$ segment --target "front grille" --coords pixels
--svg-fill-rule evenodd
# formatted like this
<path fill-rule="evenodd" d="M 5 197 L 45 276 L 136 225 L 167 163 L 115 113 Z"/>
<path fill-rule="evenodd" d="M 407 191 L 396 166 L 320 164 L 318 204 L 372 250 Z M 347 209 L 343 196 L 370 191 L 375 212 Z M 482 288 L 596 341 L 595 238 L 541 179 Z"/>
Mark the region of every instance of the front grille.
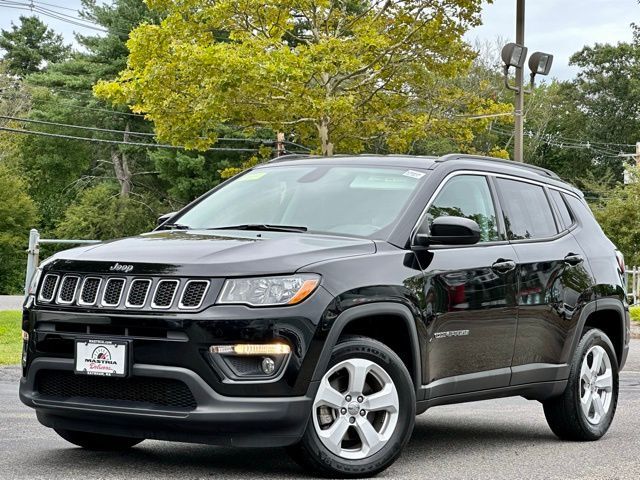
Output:
<path fill-rule="evenodd" d="M 105 274 L 59 273 L 46 273 L 40 283 L 37 300 L 41 304 L 54 304 L 70 308 L 95 307 L 96 309 L 105 308 L 112 310 L 184 310 L 195 311 L 203 307 L 212 287 L 217 289 L 222 284 L 222 279 L 184 278 L 168 278 L 144 276 L 113 276 Z"/>
<path fill-rule="evenodd" d="M 161 280 L 157 285 L 152 304 L 152 307 L 157 308 L 170 308 L 173 302 L 175 295 L 177 289 L 179 284 L 178 280 Z"/>
<path fill-rule="evenodd" d="M 193 280 L 188 282 L 184 290 L 179 306 L 182 308 L 194 309 L 200 306 L 209 287 L 209 282 L 202 280 Z"/>
<path fill-rule="evenodd" d="M 40 395 L 53 397 L 57 400 L 71 400 L 75 401 L 92 400 L 115 402 L 132 402 L 138 404 L 177 409 L 194 410 L 197 406 L 195 399 L 186 384 L 178 380 L 146 377 L 119 378 L 82 375 L 77 375 L 72 372 L 45 370 L 37 373 L 35 388 Z"/>
<path fill-rule="evenodd" d="M 61 304 L 69 304 L 73 302 L 75 297 L 76 290 L 80 279 L 76 276 L 68 276 L 63 277 L 60 288 L 58 293 L 57 302 Z"/>
<path fill-rule="evenodd" d="M 93 305 L 97 302 L 98 293 L 101 282 L 100 278 L 91 277 L 87 277 L 84 281 L 82 286 L 80 295 L 78 303 L 82 305 Z"/>
<path fill-rule="evenodd" d="M 109 279 L 106 284 L 105 289 L 103 294 L 102 303 L 103 306 L 115 306 L 119 305 L 125 283 L 124 279 L 117 278 L 115 279 Z"/>
<path fill-rule="evenodd" d="M 43 280 L 41 289 L 39 299 L 46 302 L 49 302 L 53 300 L 59 277 L 56 275 L 51 274 L 47 274 Z"/>
<path fill-rule="evenodd" d="M 128 307 L 141 307 L 145 304 L 148 292 L 150 288 L 151 284 L 151 280 L 143 279 L 137 279 L 132 282 L 129 291 L 127 298 L 126 305 Z"/>

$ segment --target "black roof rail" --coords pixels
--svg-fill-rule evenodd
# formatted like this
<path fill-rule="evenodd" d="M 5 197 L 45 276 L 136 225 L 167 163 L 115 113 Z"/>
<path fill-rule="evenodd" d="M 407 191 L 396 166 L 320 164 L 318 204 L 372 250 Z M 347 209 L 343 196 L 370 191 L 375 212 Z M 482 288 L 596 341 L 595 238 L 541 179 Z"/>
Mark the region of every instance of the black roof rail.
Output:
<path fill-rule="evenodd" d="M 306 159 L 315 157 L 314 155 L 306 154 L 292 153 L 294 154 L 285 154 L 274 158 L 269 160 L 267 163 L 272 163 L 282 161 L 294 160 L 299 159 Z"/>
<path fill-rule="evenodd" d="M 448 154 L 440 157 L 435 160 L 438 163 L 456 160 L 474 160 L 492 162 L 510 166 L 512 167 L 525 169 L 538 174 L 544 176 L 558 180 L 562 180 L 557 174 L 550 170 L 538 166 L 516 162 L 512 160 L 509 160 L 492 157 L 475 155 L 471 155 L 456 153 L 458 154 Z"/>

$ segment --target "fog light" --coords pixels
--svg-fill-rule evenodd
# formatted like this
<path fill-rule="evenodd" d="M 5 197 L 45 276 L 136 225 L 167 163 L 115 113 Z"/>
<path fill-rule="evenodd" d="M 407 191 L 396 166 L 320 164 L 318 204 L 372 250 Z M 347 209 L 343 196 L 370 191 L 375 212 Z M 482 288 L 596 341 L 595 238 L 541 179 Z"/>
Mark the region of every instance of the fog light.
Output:
<path fill-rule="evenodd" d="M 263 372 L 267 375 L 271 375 L 274 373 L 275 369 L 275 363 L 271 358 L 267 357 L 265 357 L 262 361 L 261 365 Z"/>
<path fill-rule="evenodd" d="M 289 345 L 282 343 L 275 343 L 273 344 L 240 344 L 232 345 L 212 346 L 209 348 L 209 352 L 225 355 L 233 354 L 238 355 L 287 355 L 292 351 Z"/>

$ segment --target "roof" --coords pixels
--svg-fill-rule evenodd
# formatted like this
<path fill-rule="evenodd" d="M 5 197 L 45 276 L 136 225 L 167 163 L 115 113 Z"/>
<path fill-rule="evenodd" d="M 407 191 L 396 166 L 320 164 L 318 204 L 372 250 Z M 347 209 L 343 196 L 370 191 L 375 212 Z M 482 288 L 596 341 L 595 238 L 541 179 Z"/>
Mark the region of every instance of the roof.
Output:
<path fill-rule="evenodd" d="M 459 160 L 476 162 L 494 166 L 502 165 L 511 169 L 521 169 L 550 179 L 561 180 L 559 176 L 550 170 L 536 166 L 498 158 L 457 153 L 453 153 L 438 157 L 434 156 L 402 155 L 398 154 L 384 155 L 365 154 L 359 155 L 335 155 L 331 157 L 326 157 L 315 155 L 295 154 L 278 157 L 268 162 L 268 164 L 318 160 L 324 163 L 345 163 L 345 159 L 357 164 L 395 165 L 415 168 L 432 169 L 436 164 Z"/>

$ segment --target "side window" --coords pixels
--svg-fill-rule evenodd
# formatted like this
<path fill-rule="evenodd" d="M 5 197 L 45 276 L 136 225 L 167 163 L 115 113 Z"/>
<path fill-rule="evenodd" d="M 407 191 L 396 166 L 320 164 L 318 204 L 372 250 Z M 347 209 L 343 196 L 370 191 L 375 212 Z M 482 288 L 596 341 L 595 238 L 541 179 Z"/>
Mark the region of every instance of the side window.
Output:
<path fill-rule="evenodd" d="M 564 229 L 568 229 L 574 223 L 574 219 L 571 213 L 568 208 L 566 203 L 562 195 L 559 191 L 553 189 L 549 189 L 550 195 L 554 202 L 556 206 L 560 216 L 560 220 Z"/>
<path fill-rule="evenodd" d="M 480 227 L 481 233 L 480 242 L 486 242 L 500 240 L 493 201 L 486 177 L 478 175 L 460 175 L 452 178 L 446 183 L 429 208 L 426 221 L 430 224 L 436 218 L 442 216 L 453 216 L 464 217 L 476 221 Z"/>
<path fill-rule="evenodd" d="M 544 238 L 556 235 L 558 232 L 549 202 L 543 187 L 520 181 L 501 178 L 497 178 L 497 184 L 501 194 L 501 201 L 508 238 L 511 240 Z"/>

